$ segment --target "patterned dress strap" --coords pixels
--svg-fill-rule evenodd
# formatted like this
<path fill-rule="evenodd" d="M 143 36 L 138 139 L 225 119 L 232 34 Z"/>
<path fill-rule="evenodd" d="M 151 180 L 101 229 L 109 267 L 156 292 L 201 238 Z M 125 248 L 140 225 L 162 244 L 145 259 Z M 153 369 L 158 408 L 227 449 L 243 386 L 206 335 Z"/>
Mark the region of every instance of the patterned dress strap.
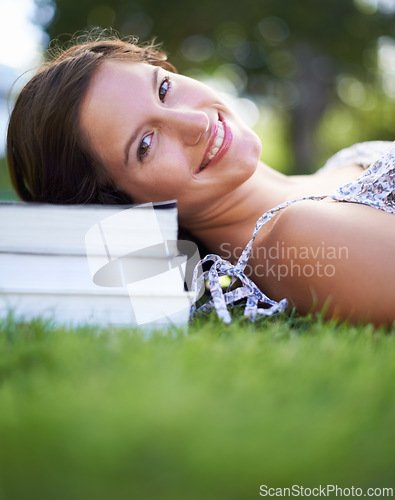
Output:
<path fill-rule="evenodd" d="M 354 202 L 371 206 L 395 214 L 395 143 L 384 141 L 373 141 L 368 143 L 361 143 L 342 150 L 331 158 L 323 168 L 329 170 L 351 162 L 358 163 L 366 168 L 372 163 L 360 178 L 342 186 L 329 195 L 304 197 L 283 203 L 267 211 L 258 219 L 251 239 L 247 244 L 235 265 L 216 255 L 212 254 L 208 255 L 195 267 L 192 284 L 192 289 L 198 297 L 198 293 L 207 280 L 212 299 L 197 310 L 206 311 L 214 308 L 221 319 L 227 323 L 231 323 L 231 316 L 226 306 L 242 299 L 246 299 L 244 314 L 253 321 L 257 315 L 264 315 L 268 316 L 285 310 L 289 306 L 286 299 L 277 302 L 267 297 L 244 272 L 252 250 L 252 246 L 259 230 L 279 212 L 294 203 L 307 200 L 319 201 L 325 198 L 329 197 L 336 201 Z M 224 293 L 219 280 L 220 276 L 231 276 L 231 283 Z M 199 274 L 202 264 L 213 261 L 209 270 Z M 241 286 L 230 289 L 236 280 L 241 281 Z M 196 312 L 195 303 L 192 308 L 192 313 Z M 260 302 L 266 307 L 259 308 Z"/>
<path fill-rule="evenodd" d="M 307 200 L 320 200 L 328 196 L 324 196 L 311 196 L 293 200 L 283 203 L 266 212 L 258 219 L 251 239 L 244 249 L 240 257 L 235 265 L 215 254 L 210 254 L 203 258 L 195 268 L 191 288 L 197 297 L 202 286 L 207 282 L 212 299 L 197 310 L 194 303 L 192 307 L 191 313 L 206 312 L 214 308 L 219 318 L 226 323 L 230 323 L 232 318 L 226 306 L 247 298 L 244 315 L 253 321 L 258 316 L 269 316 L 287 310 L 288 302 L 285 298 L 278 302 L 267 297 L 244 272 L 248 260 L 251 254 L 252 245 L 260 229 L 279 212 L 295 202 Z M 219 280 L 219 276 L 231 276 L 231 283 L 224 293 Z M 214 262 L 209 269 L 199 274 L 202 265 L 210 261 Z M 232 290 L 231 286 L 238 279 L 242 285 Z M 259 308 L 259 303 L 266 306 Z"/>
<path fill-rule="evenodd" d="M 351 146 L 342 149 L 329 158 L 324 165 L 319 171 L 329 171 L 335 170 L 343 166 L 353 164 L 361 165 L 362 167 L 366 169 L 379 158 L 386 154 L 393 146 L 392 141 L 366 141 L 368 142 L 357 143 Z"/>
<path fill-rule="evenodd" d="M 392 148 L 383 155 L 378 158 L 364 173 L 361 177 L 342 186 L 335 190 L 330 196 L 337 201 L 345 201 L 363 204 L 394 214 L 395 212 L 395 143 L 392 143 Z"/>

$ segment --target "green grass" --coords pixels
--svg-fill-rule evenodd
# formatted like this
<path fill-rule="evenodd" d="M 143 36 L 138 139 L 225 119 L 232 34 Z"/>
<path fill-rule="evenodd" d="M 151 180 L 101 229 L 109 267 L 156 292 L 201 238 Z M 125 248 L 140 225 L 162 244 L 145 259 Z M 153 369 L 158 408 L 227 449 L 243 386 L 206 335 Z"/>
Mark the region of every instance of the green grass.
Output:
<path fill-rule="evenodd" d="M 313 319 L 282 316 L 250 323 L 236 314 L 234 322 L 226 327 L 214 315 L 194 321 L 186 336 L 182 330 L 158 332 L 149 337 L 140 331 L 100 329 L 92 327 L 65 329 L 40 320 L 23 323 L 10 317 L 0 323 L 0 500 L 107 500 L 111 499 L 222 500 L 259 498 L 260 484 L 275 487 L 297 485 L 308 487 L 331 484 L 341 487 L 395 487 L 395 330 L 374 329 L 371 325 L 356 327 Z M 0 164 L 0 200 L 15 199 L 4 160 Z"/>
<path fill-rule="evenodd" d="M 13 201 L 17 200 L 17 196 L 12 186 L 8 170 L 7 164 L 5 159 L 0 157 L 0 201 Z"/>
<path fill-rule="evenodd" d="M 259 498 L 260 484 L 276 487 L 295 484 L 307 487 L 330 484 L 342 487 L 393 487 L 395 464 L 395 330 L 375 329 L 371 326 L 354 327 L 310 318 L 282 317 L 260 320 L 252 324 L 241 317 L 226 327 L 213 315 L 194 321 L 187 336 L 182 331 L 158 332 L 148 338 L 137 330 L 63 329 L 38 320 L 22 324 L 8 317 L 0 325 L 0 499 L 76 500 L 127 499 L 240 499 Z"/>

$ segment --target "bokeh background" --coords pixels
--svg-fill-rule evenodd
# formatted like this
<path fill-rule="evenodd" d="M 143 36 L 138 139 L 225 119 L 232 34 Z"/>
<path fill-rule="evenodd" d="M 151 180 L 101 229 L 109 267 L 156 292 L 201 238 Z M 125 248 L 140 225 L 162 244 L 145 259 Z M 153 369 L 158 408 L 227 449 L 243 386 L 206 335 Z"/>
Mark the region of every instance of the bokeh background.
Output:
<path fill-rule="evenodd" d="M 122 35 L 134 35 L 143 41 L 155 38 L 160 41 L 179 71 L 207 82 L 225 94 L 262 139 L 263 146 L 262 159 L 270 165 L 286 173 L 307 173 L 316 170 L 334 152 L 353 143 L 366 140 L 395 140 L 395 0 L 182 0 L 0 0 L 0 199 L 15 199 L 9 182 L 5 158 L 5 138 L 8 116 L 18 90 L 41 62 L 44 50 L 55 39 L 65 41 L 77 31 L 96 28 L 114 28 Z"/>

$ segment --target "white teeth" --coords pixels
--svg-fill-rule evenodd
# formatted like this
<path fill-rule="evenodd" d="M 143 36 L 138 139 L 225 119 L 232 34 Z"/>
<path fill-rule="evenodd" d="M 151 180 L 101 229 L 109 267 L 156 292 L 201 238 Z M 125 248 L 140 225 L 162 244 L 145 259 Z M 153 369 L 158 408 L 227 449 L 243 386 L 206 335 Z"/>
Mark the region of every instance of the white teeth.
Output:
<path fill-rule="evenodd" d="M 223 123 L 219 121 L 215 139 L 207 156 L 207 160 L 210 161 L 213 159 L 218 152 L 221 147 L 223 143 L 225 134 L 224 129 Z"/>
<path fill-rule="evenodd" d="M 209 152 L 208 159 L 211 160 L 216 154 L 222 145 L 224 138 L 224 128 L 222 122 L 218 122 L 217 136 Z"/>
<path fill-rule="evenodd" d="M 218 136 L 214 142 L 213 146 L 218 148 L 222 145 L 223 139 L 223 137 Z"/>

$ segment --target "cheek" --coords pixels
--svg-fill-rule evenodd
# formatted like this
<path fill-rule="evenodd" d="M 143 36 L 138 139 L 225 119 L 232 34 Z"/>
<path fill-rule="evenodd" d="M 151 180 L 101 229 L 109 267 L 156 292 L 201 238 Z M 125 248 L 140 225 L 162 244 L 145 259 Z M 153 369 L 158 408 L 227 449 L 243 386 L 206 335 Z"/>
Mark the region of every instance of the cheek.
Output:
<path fill-rule="evenodd" d="M 164 201 L 166 200 L 179 198 L 185 191 L 188 184 L 187 179 L 179 173 L 169 172 L 163 171 L 163 173 L 155 172 L 153 175 L 141 176 L 133 178 L 130 177 L 122 182 L 122 185 L 118 184 L 121 189 L 131 196 L 133 200 L 140 203 Z"/>

